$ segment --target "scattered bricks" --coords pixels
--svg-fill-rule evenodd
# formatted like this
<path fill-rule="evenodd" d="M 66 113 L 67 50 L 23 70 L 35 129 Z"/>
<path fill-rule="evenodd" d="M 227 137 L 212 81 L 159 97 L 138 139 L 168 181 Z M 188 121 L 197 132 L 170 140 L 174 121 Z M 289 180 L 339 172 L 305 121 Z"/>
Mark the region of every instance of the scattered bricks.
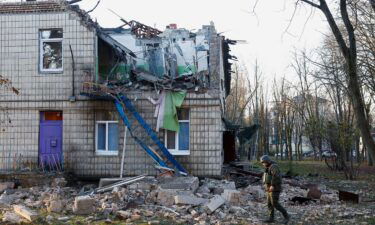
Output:
<path fill-rule="evenodd" d="M 207 185 L 203 185 L 201 186 L 197 189 L 197 193 L 203 194 L 207 194 L 211 192 L 210 191 L 209 187 L 205 186 Z"/>
<path fill-rule="evenodd" d="M 39 216 L 38 213 L 24 206 L 20 205 L 15 205 L 13 206 L 15 213 L 16 213 L 21 216 L 25 218 L 31 222 L 32 222 Z"/>
<path fill-rule="evenodd" d="M 63 209 L 63 202 L 60 200 L 51 200 L 49 203 L 48 208 L 47 206 L 47 211 L 49 212 L 60 213 Z"/>
<path fill-rule="evenodd" d="M 85 215 L 90 214 L 94 212 L 94 206 L 95 200 L 92 198 L 88 196 L 79 196 L 75 198 L 73 209 L 73 212 L 78 215 Z"/>
<path fill-rule="evenodd" d="M 173 198 L 175 199 L 175 204 L 191 205 L 195 206 L 204 204 L 208 202 L 208 200 L 203 198 L 198 198 L 194 196 L 184 195 L 177 195 Z"/>
<path fill-rule="evenodd" d="M 65 187 L 67 183 L 68 182 L 64 179 L 66 178 L 56 178 L 54 179 L 53 180 L 51 186 L 54 187 Z"/>
<path fill-rule="evenodd" d="M 320 199 L 322 195 L 322 193 L 317 187 L 313 187 L 311 188 L 310 188 L 307 194 L 307 198 L 316 199 Z"/>
<path fill-rule="evenodd" d="M 219 195 L 215 195 L 214 197 L 210 199 L 208 203 L 205 204 L 205 208 L 206 208 L 209 214 L 212 214 L 214 211 L 225 203 L 225 199 Z"/>
<path fill-rule="evenodd" d="M 133 214 L 133 216 L 132 214 L 130 218 L 132 221 L 136 221 L 141 219 L 141 215 L 137 214 Z"/>
<path fill-rule="evenodd" d="M 3 215 L 2 221 L 7 224 L 11 223 L 12 224 L 18 224 L 22 222 L 22 218 L 20 216 L 13 212 L 5 212 Z"/>
<path fill-rule="evenodd" d="M 0 185 L 0 193 L 1 193 L 8 189 L 14 189 L 15 185 L 15 183 L 13 182 L 1 182 Z"/>
<path fill-rule="evenodd" d="M 226 189 L 221 196 L 229 203 L 235 205 L 240 205 L 241 203 L 241 192 L 236 190 L 228 190 Z"/>
<path fill-rule="evenodd" d="M 127 219 L 131 217 L 132 215 L 132 213 L 128 211 L 126 211 L 120 210 L 119 212 L 118 210 L 116 214 L 118 218 L 126 220 Z"/>
<path fill-rule="evenodd" d="M 190 191 L 185 190 L 167 189 L 159 189 L 158 188 L 157 193 L 156 203 L 165 206 L 170 206 L 174 205 L 175 201 L 175 198 L 173 198 L 177 195 L 192 195 L 192 192 Z"/>
<path fill-rule="evenodd" d="M 264 191 L 261 186 L 253 186 L 249 185 L 245 190 L 257 199 L 261 199 L 265 197 L 265 195 Z"/>
<path fill-rule="evenodd" d="M 177 191 L 175 190 L 170 190 L 160 189 L 158 192 L 156 202 L 161 205 L 166 206 L 171 206 L 173 205 L 175 201 L 174 197 L 177 193 Z"/>

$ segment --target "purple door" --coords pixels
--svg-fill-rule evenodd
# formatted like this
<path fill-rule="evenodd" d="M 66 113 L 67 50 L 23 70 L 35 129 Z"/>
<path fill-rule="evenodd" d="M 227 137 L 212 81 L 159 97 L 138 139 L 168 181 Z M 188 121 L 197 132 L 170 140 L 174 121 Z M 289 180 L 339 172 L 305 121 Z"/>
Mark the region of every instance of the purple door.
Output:
<path fill-rule="evenodd" d="M 40 117 L 40 123 L 39 146 L 39 163 L 42 168 L 48 170 L 62 170 L 62 126 L 63 122 L 62 117 L 62 112 L 41 112 Z"/>

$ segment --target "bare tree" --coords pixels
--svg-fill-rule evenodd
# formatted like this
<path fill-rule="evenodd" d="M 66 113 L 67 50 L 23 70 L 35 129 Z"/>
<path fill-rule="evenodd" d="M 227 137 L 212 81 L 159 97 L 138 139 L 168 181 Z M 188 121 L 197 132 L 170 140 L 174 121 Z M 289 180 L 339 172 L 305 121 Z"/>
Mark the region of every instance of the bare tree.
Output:
<path fill-rule="evenodd" d="M 245 66 L 244 65 L 234 64 L 234 72 L 232 75 L 231 91 L 230 95 L 226 99 L 226 107 L 225 118 L 234 124 L 241 125 L 245 125 L 245 111 L 249 103 L 253 96 L 253 91 L 251 91 L 247 81 L 249 75 Z"/>
<path fill-rule="evenodd" d="M 371 158 L 375 159 L 375 143 L 371 135 L 369 121 L 368 117 L 366 116 L 365 105 L 362 94 L 358 71 L 357 52 L 357 44 L 355 32 L 352 22 L 350 19 L 347 0 L 339 0 L 338 4 L 342 22 L 344 25 L 344 31 L 341 31 L 326 1 L 327 0 L 300 0 L 303 2 L 322 11 L 325 16 L 334 36 L 343 55 L 345 60 L 345 68 L 347 72 L 348 79 L 347 84 L 348 89 L 354 109 L 357 125 L 361 133 L 362 138 L 365 145 Z M 344 35 L 347 35 L 347 41 L 345 40 Z M 373 0 L 370 1 L 373 7 Z"/>

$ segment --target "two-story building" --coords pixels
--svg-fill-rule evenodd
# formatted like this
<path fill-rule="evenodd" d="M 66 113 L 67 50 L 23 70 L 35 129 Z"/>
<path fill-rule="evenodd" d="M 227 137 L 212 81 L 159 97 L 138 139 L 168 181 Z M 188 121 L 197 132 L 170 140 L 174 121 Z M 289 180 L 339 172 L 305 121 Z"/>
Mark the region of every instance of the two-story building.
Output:
<path fill-rule="evenodd" d="M 89 15 L 76 6 L 60 0 L 0 3 L 0 74 L 10 79 L 15 87 L 19 88 L 20 95 L 8 92 L 0 92 L 0 106 L 7 109 L 11 123 L 4 124 L 0 133 L 0 170 L 7 171 L 26 168 L 55 168 L 71 171 L 80 176 L 92 177 L 105 176 L 116 176 L 120 175 L 121 161 L 124 152 L 124 174 L 129 175 L 145 174 L 154 175 L 159 172 L 155 169 L 153 161 L 130 135 L 125 135 L 125 127 L 112 101 L 104 98 L 93 98 L 82 94 L 89 83 L 107 85 L 112 81 L 124 81 L 124 91 L 131 100 L 140 114 L 154 130 L 158 130 L 157 134 L 177 160 L 190 174 L 201 176 L 216 176 L 221 174 L 223 143 L 222 135 L 224 128 L 222 120 L 225 98 L 230 86 L 229 41 L 217 33 L 213 24 L 204 27 L 196 34 L 172 26 L 161 32 L 152 29 L 140 23 L 129 23 L 127 29 L 104 29 L 90 19 Z M 174 93 L 174 91 L 186 91 L 181 106 L 177 109 L 179 130 L 175 131 L 166 129 L 158 125 L 159 118 L 155 116 L 156 106 L 149 99 L 158 100 L 163 93 Z M 150 85 L 154 77 L 158 83 L 162 79 L 166 86 Z"/>

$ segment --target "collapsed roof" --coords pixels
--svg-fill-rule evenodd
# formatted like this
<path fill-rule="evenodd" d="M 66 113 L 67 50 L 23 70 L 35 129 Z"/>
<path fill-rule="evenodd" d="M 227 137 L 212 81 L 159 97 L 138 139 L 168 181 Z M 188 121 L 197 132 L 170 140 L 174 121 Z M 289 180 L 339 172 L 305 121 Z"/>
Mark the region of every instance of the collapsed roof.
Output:
<path fill-rule="evenodd" d="M 114 53 L 114 57 L 105 65 L 99 66 L 98 74 L 94 81 L 98 83 L 116 85 L 126 89 L 142 89 L 191 90 L 203 90 L 211 87 L 212 74 L 216 72 L 211 68 L 210 61 L 210 57 L 217 57 L 219 53 L 223 59 L 222 63 L 224 68 L 224 84 L 227 96 L 230 90 L 231 68 L 231 64 L 229 60 L 235 60 L 236 58 L 230 54 L 229 44 L 235 44 L 235 42 L 224 38 L 217 33 L 213 24 L 203 26 L 199 31 L 194 33 L 186 29 L 179 28 L 174 24 L 169 25 L 164 31 L 151 27 L 134 20 L 130 21 L 120 18 L 124 24 L 120 27 L 107 29 L 101 27 L 98 23 L 93 21 L 87 12 L 83 10 L 77 5 L 73 5 L 77 0 L 70 1 L 58 0 L 47 0 L 45 1 L 34 1 L 5 3 L 1 3 L 0 13 L 14 14 L 19 13 L 34 13 L 57 12 L 69 10 L 76 12 L 80 19 L 83 25 L 95 31 L 98 37 L 99 42 L 104 44 L 112 49 Z M 213 52 L 210 45 L 214 38 L 220 38 L 222 43 L 221 50 Z"/>

